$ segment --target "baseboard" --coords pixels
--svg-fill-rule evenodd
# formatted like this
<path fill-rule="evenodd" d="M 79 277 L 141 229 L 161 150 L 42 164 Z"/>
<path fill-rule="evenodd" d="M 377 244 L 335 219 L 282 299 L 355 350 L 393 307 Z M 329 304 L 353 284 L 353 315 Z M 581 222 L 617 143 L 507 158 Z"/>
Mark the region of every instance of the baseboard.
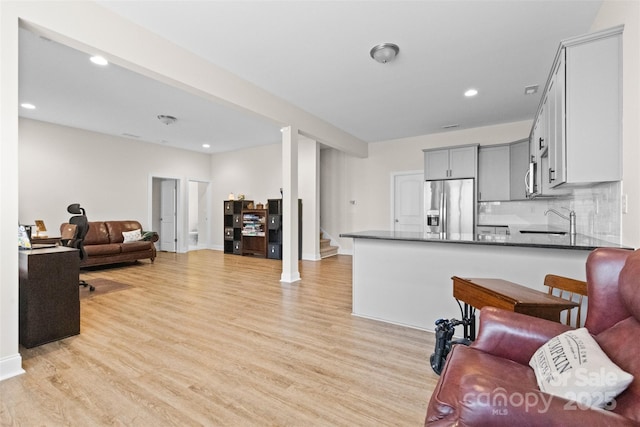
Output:
<path fill-rule="evenodd" d="M 304 260 L 315 261 L 319 261 L 321 258 L 319 254 L 311 253 L 303 253 L 302 255 L 302 259 Z"/>
<path fill-rule="evenodd" d="M 287 283 L 292 283 L 297 282 L 301 280 L 300 274 L 299 273 L 292 275 L 291 275 L 283 273 L 282 272 L 280 282 Z"/>
<path fill-rule="evenodd" d="M 21 356 L 18 352 L 17 354 L 0 359 L 0 381 L 16 376 L 26 373 L 22 367 L 22 361 Z"/>

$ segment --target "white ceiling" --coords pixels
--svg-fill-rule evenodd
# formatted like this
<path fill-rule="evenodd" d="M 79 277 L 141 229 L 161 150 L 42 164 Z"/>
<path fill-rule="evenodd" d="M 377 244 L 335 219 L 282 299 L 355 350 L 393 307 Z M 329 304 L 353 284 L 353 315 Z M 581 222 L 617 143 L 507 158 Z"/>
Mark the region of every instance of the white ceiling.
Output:
<path fill-rule="evenodd" d="M 371 142 L 441 132 L 444 126 L 455 124 L 466 128 L 532 119 L 541 95 L 524 96 L 524 87 L 538 84 L 542 90 L 558 44 L 563 39 L 588 32 L 602 1 L 581 0 L 485 1 L 450 0 L 446 1 L 99 1 L 101 5 L 156 33 L 367 142 Z M 137 139 L 204 152 L 220 152 L 280 142 L 279 128 L 275 123 L 229 109 L 116 66 L 98 67 L 88 61 L 87 55 L 22 30 L 20 36 L 20 101 L 36 104 L 37 110 L 21 110 L 21 116 L 119 136 L 138 135 Z M 400 53 L 394 62 L 380 65 L 369 57 L 370 48 L 385 41 L 400 45 Z M 156 120 L 159 113 L 178 117 L 177 123 L 167 126 Z M 480 92 L 475 98 L 464 98 L 463 91 L 474 87 Z M 211 149 L 202 149 L 202 143 L 212 144 Z"/>

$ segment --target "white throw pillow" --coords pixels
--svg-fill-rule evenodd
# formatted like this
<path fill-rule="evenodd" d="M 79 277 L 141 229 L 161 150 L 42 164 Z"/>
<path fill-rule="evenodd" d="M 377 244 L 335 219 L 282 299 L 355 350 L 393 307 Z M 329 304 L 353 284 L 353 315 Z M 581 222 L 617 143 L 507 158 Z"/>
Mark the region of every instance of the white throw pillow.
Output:
<path fill-rule="evenodd" d="M 140 228 L 139 229 L 127 232 L 122 232 L 124 241 L 122 242 L 124 243 L 128 243 L 141 240 L 142 237 Z"/>
<path fill-rule="evenodd" d="M 568 331 L 553 338 L 539 348 L 532 357 L 529 364 L 534 370 L 539 388 L 544 392 L 578 402 L 579 404 L 594 407 L 612 409 L 616 406 L 614 398 L 628 387 L 633 380 L 633 376 L 616 366 L 602 350 L 586 328 L 580 328 L 575 330 Z"/>

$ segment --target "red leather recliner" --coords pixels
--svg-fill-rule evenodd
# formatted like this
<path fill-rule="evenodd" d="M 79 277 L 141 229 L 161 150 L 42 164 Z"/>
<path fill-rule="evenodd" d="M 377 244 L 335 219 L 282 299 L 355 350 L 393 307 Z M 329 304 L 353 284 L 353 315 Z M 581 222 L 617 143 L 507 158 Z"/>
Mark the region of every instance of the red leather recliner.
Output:
<path fill-rule="evenodd" d="M 573 402 L 539 391 L 533 369 L 527 364 L 535 351 L 549 339 L 571 328 L 562 324 L 490 307 L 483 308 L 480 313 L 478 338 L 468 347 L 456 344 L 449 355 L 428 406 L 425 425 L 494 426 L 534 425 L 547 426 L 597 426 L 640 425 L 640 251 L 606 248 L 600 248 L 593 251 L 587 259 L 586 270 L 588 289 L 588 306 L 585 326 L 611 360 L 624 370 L 634 375 L 634 379 L 627 389 L 615 399 L 615 408 L 611 411 L 580 407 Z"/>

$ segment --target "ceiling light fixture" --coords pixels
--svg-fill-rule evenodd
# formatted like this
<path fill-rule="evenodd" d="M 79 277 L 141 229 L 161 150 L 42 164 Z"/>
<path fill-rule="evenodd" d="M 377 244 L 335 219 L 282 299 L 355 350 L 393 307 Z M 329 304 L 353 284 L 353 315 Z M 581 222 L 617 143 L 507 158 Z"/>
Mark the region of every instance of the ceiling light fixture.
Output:
<path fill-rule="evenodd" d="M 210 144 L 204 143 L 206 144 L 202 144 L 202 147 L 205 148 L 210 148 Z"/>
<path fill-rule="evenodd" d="M 104 57 L 97 55 L 90 57 L 90 61 L 95 64 L 97 65 L 104 66 L 108 65 L 108 62 Z"/>
<path fill-rule="evenodd" d="M 36 109 L 36 106 L 30 103 L 23 103 L 19 105 L 22 107 L 22 108 L 31 110 Z"/>
<path fill-rule="evenodd" d="M 383 43 L 373 47 L 370 51 L 370 56 L 376 61 L 384 64 L 391 61 L 395 59 L 399 52 L 399 48 L 396 44 L 390 43 Z"/>
<path fill-rule="evenodd" d="M 532 85 L 530 86 L 525 87 L 524 94 L 527 95 L 532 95 L 538 92 L 538 85 Z"/>
<path fill-rule="evenodd" d="M 167 115 L 158 115 L 157 117 L 163 124 L 168 125 L 172 124 L 177 121 L 177 118 L 173 116 Z"/>
<path fill-rule="evenodd" d="M 467 97 L 472 97 L 477 95 L 478 93 L 479 92 L 475 89 L 469 89 L 463 94 Z"/>

